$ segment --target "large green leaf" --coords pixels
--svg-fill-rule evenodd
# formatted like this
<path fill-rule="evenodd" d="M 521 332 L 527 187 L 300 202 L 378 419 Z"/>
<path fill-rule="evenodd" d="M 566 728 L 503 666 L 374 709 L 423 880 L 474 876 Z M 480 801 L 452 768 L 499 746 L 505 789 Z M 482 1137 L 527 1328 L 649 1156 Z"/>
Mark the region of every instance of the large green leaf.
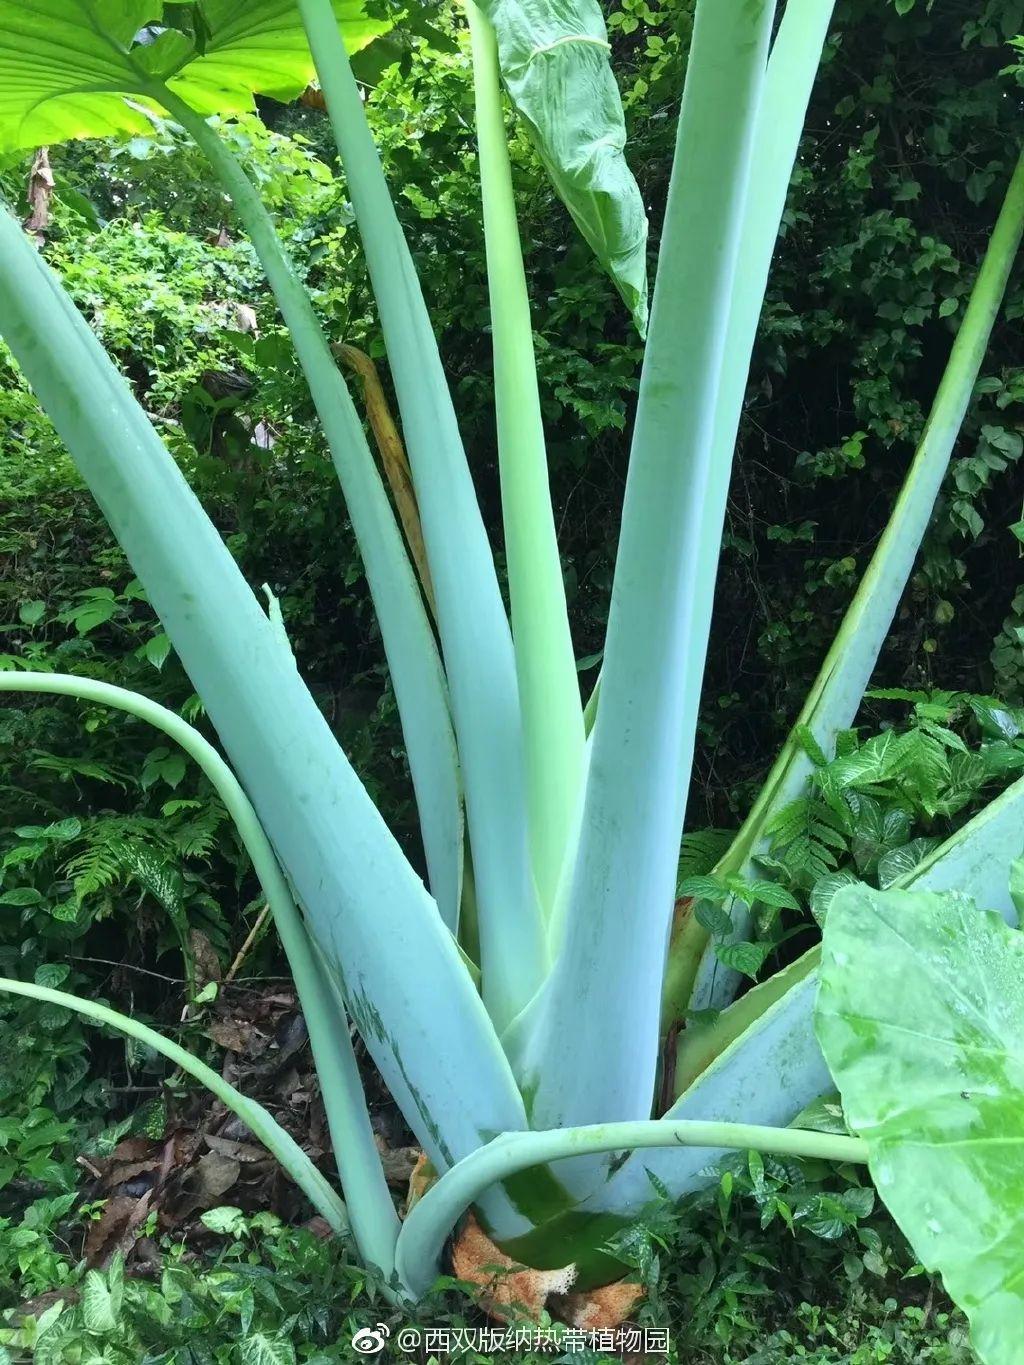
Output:
<path fill-rule="evenodd" d="M 559 194 L 589 245 L 614 281 L 642 333 L 646 330 L 648 295 L 646 268 L 647 220 L 643 200 L 624 156 L 625 126 L 619 93 L 610 64 L 610 50 L 601 6 L 594 0 L 477 0 L 496 31 L 502 76 L 518 111 L 528 125 L 539 154 Z"/>
<path fill-rule="evenodd" d="M 871 1172 L 881 1195 L 927 1268 L 941 1273 L 948 1291 L 971 1319 L 973 1344 L 986 1365 L 1017 1365 L 1024 1336 L 1024 937 L 994 913 L 977 911 L 972 900 L 961 893 L 880 892 L 860 885 L 842 889 L 833 901 L 825 927 L 816 1024 L 819 1042 L 841 1093 L 850 1127 L 869 1142 Z"/>
<path fill-rule="evenodd" d="M 253 91 L 288 100 L 305 88 L 314 71 L 294 0 L 200 0 L 194 8 L 200 19 L 196 38 L 169 27 L 160 32 L 164 9 L 163 0 L 0 0 L 0 152 L 78 138 L 150 131 L 151 124 L 145 113 L 149 84 L 162 81 L 201 114 L 232 114 L 252 107 Z M 361 0 L 334 0 L 334 9 L 349 50 L 358 50 L 389 25 L 366 17 Z"/>

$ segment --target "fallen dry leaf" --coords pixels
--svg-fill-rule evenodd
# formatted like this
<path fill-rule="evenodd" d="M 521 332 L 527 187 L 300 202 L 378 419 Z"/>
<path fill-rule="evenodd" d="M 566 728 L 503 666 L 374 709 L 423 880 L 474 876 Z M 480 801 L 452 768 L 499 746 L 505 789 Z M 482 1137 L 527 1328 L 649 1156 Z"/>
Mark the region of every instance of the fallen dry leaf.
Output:
<path fill-rule="evenodd" d="M 135 1218 L 140 1204 L 145 1204 L 144 1217 L 149 1205 L 149 1195 L 145 1194 L 141 1199 L 125 1195 L 116 1195 L 107 1200 L 98 1218 L 90 1223 L 85 1240 L 85 1258 L 90 1267 L 96 1267 L 105 1263 L 124 1243 L 131 1230 L 143 1218 Z"/>
<path fill-rule="evenodd" d="M 237 1053 L 244 1052 L 253 1033 L 252 1027 L 237 1019 L 220 1018 L 211 1021 L 206 1030 L 207 1036 L 221 1047 Z"/>
<path fill-rule="evenodd" d="M 210 1134 L 203 1134 L 203 1140 L 212 1151 L 240 1163 L 247 1163 L 266 1162 L 270 1159 L 266 1149 L 260 1146 Z"/>

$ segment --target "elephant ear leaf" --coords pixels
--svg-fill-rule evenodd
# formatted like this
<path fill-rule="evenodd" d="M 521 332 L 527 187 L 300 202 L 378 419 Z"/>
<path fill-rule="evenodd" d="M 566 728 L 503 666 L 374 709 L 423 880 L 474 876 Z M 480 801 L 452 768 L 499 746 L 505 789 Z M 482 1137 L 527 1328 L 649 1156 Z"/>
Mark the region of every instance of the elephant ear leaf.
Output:
<path fill-rule="evenodd" d="M 817 1038 L 840 1091 L 849 1127 L 868 1142 L 871 1173 L 880 1194 L 927 1269 L 940 1272 L 948 1292 L 970 1317 L 974 1349 L 985 1365 L 1017 1365 L 1024 1336 L 1024 936 L 959 893 L 878 892 L 859 884 L 837 892 L 825 923 L 816 1023 Z"/>
<path fill-rule="evenodd" d="M 647 217 L 640 191 L 624 157 L 625 125 L 620 96 L 610 64 L 610 49 L 602 9 L 594 0 L 476 0 L 495 30 L 503 79 L 519 115 L 525 120 L 539 155 L 555 187 L 582 234 L 618 288 L 642 335 L 646 330 L 648 295 L 646 264 Z"/>
<path fill-rule="evenodd" d="M 198 0 L 192 5 L 164 4 L 162 0 L 0 0 L 0 153 L 80 138 L 151 132 L 154 87 L 164 83 L 200 113 L 230 115 L 252 108 L 254 92 L 286 100 L 298 95 L 314 74 L 296 0 Z M 335 0 L 334 7 L 348 50 L 357 51 L 390 25 L 366 17 L 361 0 Z"/>

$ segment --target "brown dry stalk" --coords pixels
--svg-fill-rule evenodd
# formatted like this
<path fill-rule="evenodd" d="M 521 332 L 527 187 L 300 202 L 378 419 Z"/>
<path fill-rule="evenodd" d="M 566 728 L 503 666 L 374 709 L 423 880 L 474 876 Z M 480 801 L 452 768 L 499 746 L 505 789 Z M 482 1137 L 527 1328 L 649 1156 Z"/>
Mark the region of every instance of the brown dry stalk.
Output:
<path fill-rule="evenodd" d="M 366 353 L 346 343 L 337 343 L 331 348 L 345 366 L 356 373 L 362 381 L 367 417 L 377 445 L 384 471 L 391 489 L 408 544 L 429 607 L 436 620 L 435 601 L 411 471 L 400 434 L 390 411 L 377 369 L 373 361 Z"/>
<path fill-rule="evenodd" d="M 47 231 L 50 221 L 50 203 L 55 186 L 55 182 L 49 160 L 47 145 L 37 149 L 31 166 L 26 193 L 26 198 L 30 208 L 30 212 L 23 222 L 24 229 L 33 235 L 38 246 L 45 245 Z"/>
<path fill-rule="evenodd" d="M 264 905 L 224 979 L 224 985 L 231 984 L 245 960 L 250 949 L 260 933 L 269 914 L 270 909 L 269 905 Z"/>

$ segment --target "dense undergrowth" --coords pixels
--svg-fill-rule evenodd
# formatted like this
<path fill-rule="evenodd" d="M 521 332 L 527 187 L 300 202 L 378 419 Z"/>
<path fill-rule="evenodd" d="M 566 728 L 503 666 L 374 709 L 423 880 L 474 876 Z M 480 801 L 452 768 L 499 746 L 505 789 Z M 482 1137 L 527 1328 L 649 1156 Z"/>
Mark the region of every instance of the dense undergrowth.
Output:
<path fill-rule="evenodd" d="M 1008 39 L 1022 27 L 1016 0 L 894 7 L 845 0 L 814 97 L 753 367 L 729 511 L 681 892 L 715 899 L 706 877 L 723 829 L 734 828 L 823 653 L 907 467 L 1022 129 Z M 0 1003 L 0 1310 L 62 1308 L 69 1330 L 56 1361 L 349 1361 L 354 1330 L 389 1312 L 345 1251 L 300 1228 L 308 1212 L 222 1113 L 210 1115 L 158 1059 L 44 1005 Z M 253 255 L 195 157 L 170 126 L 154 139 L 54 151 L 56 186 L 44 248 L 160 428 L 251 580 L 276 592 L 298 661 L 344 746 L 413 859 L 420 859 L 395 710 L 357 553 L 308 400 Z M 177 1029 L 272 1108 L 315 1155 L 328 1150 L 299 1015 L 242 852 L 204 778 L 136 722 L 96 707 L 46 699 L 0 709 L 0 968 L 109 1001 Z M 884 885 L 1024 767 L 1024 589 L 1020 585 L 1024 284 L 1016 277 L 923 552 L 857 731 L 775 830 L 775 903 L 758 899 L 759 941 L 735 950 L 748 976 L 799 951 L 806 920 L 851 875 Z M 964 1334 L 864 1191 L 816 1171 L 738 1168 L 698 1213 L 661 1213 L 631 1249 L 651 1292 L 640 1320 L 672 1327 L 674 1360 L 967 1362 Z M 200 721 L 203 713 L 142 592 L 43 418 L 0 354 L 0 665 L 82 673 L 138 689 Z M 639 349 L 611 288 L 588 260 L 521 139 L 514 147 L 553 481 L 582 684 L 594 681 L 604 627 Z M 489 526 L 500 537 L 489 389 L 486 284 L 473 177 L 472 90 L 465 54 L 444 17 L 385 70 L 366 69 L 370 110 L 439 332 Z M 232 133 L 282 221 L 332 335 L 380 357 L 382 349 L 321 112 L 267 103 Z M 689 22 L 686 0 L 627 0 L 609 19 L 632 128 L 632 161 L 649 203 L 662 202 Z M 375 1114 L 400 1197 L 408 1135 L 383 1101 Z M 444 1292 L 422 1311 L 432 1325 L 465 1323 Z M 4 189 L 17 194 L 28 166 L 3 169 Z"/>

